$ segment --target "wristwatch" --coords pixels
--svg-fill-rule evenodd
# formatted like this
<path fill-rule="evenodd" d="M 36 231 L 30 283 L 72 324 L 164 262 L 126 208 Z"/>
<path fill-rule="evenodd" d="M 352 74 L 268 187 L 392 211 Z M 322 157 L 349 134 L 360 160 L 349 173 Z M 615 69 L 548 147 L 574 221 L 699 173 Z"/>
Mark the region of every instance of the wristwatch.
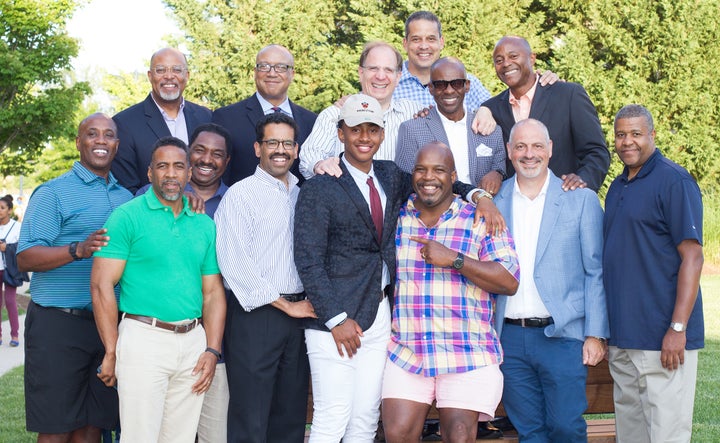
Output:
<path fill-rule="evenodd" d="M 79 242 L 75 241 L 69 244 L 69 253 L 73 259 L 73 260 L 78 261 L 76 260 L 81 260 L 83 257 L 77 255 L 77 247 Z"/>
<path fill-rule="evenodd" d="M 683 332 L 686 330 L 686 326 L 684 323 L 676 322 L 671 322 L 670 324 L 670 328 L 676 332 Z"/>
<path fill-rule="evenodd" d="M 452 267 L 457 270 L 460 270 L 464 265 L 464 256 L 462 253 L 458 253 L 457 257 L 455 259 L 452 264 Z"/>
<path fill-rule="evenodd" d="M 480 197 L 481 198 L 485 197 L 491 200 L 492 202 L 493 198 L 492 194 L 481 188 L 477 188 L 477 189 L 473 195 L 478 195 L 478 202 Z"/>

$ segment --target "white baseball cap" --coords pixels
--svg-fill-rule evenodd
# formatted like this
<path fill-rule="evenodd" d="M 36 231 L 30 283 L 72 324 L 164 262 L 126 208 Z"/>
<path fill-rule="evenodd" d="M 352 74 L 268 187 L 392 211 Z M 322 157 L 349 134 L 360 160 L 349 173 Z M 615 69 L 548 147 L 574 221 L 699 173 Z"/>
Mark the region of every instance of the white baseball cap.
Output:
<path fill-rule="evenodd" d="M 363 94 L 356 94 L 349 97 L 343 105 L 340 116 L 340 120 L 343 120 L 347 126 L 352 127 L 365 123 L 373 123 L 384 129 L 383 111 L 378 101 L 373 97 Z"/>

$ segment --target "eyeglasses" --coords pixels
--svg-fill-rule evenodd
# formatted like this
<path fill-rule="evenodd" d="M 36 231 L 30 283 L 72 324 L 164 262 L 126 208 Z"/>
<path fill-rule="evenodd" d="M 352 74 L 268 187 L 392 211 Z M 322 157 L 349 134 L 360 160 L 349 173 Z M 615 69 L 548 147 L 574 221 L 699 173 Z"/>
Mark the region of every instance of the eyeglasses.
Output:
<path fill-rule="evenodd" d="M 167 67 L 163 65 L 158 65 L 153 68 L 151 68 L 152 72 L 153 72 L 157 75 L 165 75 L 169 70 L 173 75 L 180 76 L 186 72 L 186 68 L 184 66 L 176 65 L 171 67 Z"/>
<path fill-rule="evenodd" d="M 269 149 L 273 150 L 277 150 L 280 145 L 286 150 L 290 150 L 294 148 L 297 143 L 293 140 L 285 140 L 269 139 L 267 140 L 260 140 L 260 143 L 264 143 Z"/>
<path fill-rule="evenodd" d="M 461 91 L 464 87 L 468 79 L 454 79 L 452 80 L 437 80 L 431 81 L 432 86 L 439 92 L 444 91 L 449 85 L 457 91 Z"/>
<path fill-rule="evenodd" d="M 293 70 L 293 66 L 286 64 L 276 64 L 272 65 L 267 63 L 257 63 L 255 66 L 256 70 L 262 72 L 270 72 L 272 68 L 277 73 L 284 73 L 289 70 Z"/>
<path fill-rule="evenodd" d="M 396 69 L 388 67 L 372 66 L 362 66 L 363 69 L 369 71 L 374 74 L 378 74 L 381 70 L 387 75 L 392 75 L 396 73 L 397 71 Z"/>

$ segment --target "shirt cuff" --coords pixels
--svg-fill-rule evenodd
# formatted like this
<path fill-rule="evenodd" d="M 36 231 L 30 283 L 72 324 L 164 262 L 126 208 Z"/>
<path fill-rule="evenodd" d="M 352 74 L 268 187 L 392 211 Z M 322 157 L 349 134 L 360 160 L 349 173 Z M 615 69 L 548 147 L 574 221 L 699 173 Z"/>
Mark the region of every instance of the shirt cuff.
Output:
<path fill-rule="evenodd" d="M 346 312 L 343 312 L 335 316 L 326 322 L 325 325 L 329 330 L 331 330 L 336 326 L 342 322 L 347 319 L 348 316 Z"/>

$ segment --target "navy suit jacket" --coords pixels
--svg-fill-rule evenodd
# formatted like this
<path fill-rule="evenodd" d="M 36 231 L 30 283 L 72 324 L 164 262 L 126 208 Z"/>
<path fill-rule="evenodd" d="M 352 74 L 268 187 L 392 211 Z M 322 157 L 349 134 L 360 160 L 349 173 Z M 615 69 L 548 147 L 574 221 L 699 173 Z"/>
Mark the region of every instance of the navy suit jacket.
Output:
<path fill-rule="evenodd" d="M 578 189 L 566 192 L 561 189 L 562 180 L 551 173 L 545 201 L 536 250 L 534 275 L 530 275 L 521 268 L 521 279 L 533 278 L 543 303 L 553 317 L 554 323 L 545 328 L 545 336 L 573 338 L 584 341 L 586 336 L 609 337 L 609 331 L 606 300 L 602 277 L 603 225 L 603 212 L 597 195 L 589 189 Z M 512 234 L 513 228 L 512 204 L 515 178 L 512 177 L 504 182 L 494 201 L 498 209 L 505 218 Z M 496 329 L 501 335 L 508 297 L 499 294 L 496 307 Z"/>
<path fill-rule="evenodd" d="M 134 194 L 141 187 L 149 183 L 147 176 L 148 167 L 151 161 L 152 147 L 159 138 L 172 135 L 169 130 L 159 109 L 149 94 L 145 100 L 118 113 L 113 117 L 118 129 L 119 144 L 118 151 L 111 166 L 111 170 L 120 184 L 129 190 Z M 189 138 L 197 126 L 211 121 L 212 112 L 207 108 L 190 102 L 186 100 L 183 111 Z"/>
<path fill-rule="evenodd" d="M 596 109 L 582 86 L 576 83 L 566 82 L 557 82 L 552 85 L 543 86 L 538 83 L 530 110 L 529 117 L 540 121 L 547 126 L 553 145 L 553 153 L 549 163 L 550 169 L 558 176 L 570 173 L 578 174 L 586 183 L 588 187 L 597 192 L 606 177 L 610 162 L 610 156 Z M 515 121 L 509 101 L 509 88 L 482 104 L 490 109 L 495 120 L 501 126 L 505 142 L 509 141 L 509 135 Z M 507 164 L 507 176 L 513 175 L 514 170 L 508 159 Z"/>
<path fill-rule="evenodd" d="M 229 186 L 249 176 L 254 174 L 259 161 L 255 154 L 254 145 L 256 138 L 256 124 L 265 115 L 255 93 L 251 97 L 236 103 L 215 110 L 212 115 L 212 121 L 224 127 L 230 132 L 232 145 L 230 152 L 231 159 L 224 178 L 225 183 Z M 295 120 L 299 128 L 297 136 L 297 143 L 301 146 L 311 131 L 318 115 L 290 101 L 290 106 Z M 290 170 L 302 183 L 305 179 L 299 171 L 299 160 L 296 160 Z"/>
<path fill-rule="evenodd" d="M 417 151 L 429 142 L 440 141 L 449 146 L 449 142 L 439 113 L 436 107 L 432 107 L 426 117 L 413 119 L 403 122 L 399 127 L 395 161 L 402 170 L 410 173 L 414 165 Z M 494 170 L 500 171 L 504 178 L 505 172 L 506 151 L 500 129 L 496 127 L 495 131 L 487 136 L 474 133 L 471 128 L 475 113 L 467 115 L 467 132 L 468 154 L 470 177 L 474 185 L 478 185 L 483 176 Z M 487 149 L 482 148 L 481 144 L 485 145 Z"/>

